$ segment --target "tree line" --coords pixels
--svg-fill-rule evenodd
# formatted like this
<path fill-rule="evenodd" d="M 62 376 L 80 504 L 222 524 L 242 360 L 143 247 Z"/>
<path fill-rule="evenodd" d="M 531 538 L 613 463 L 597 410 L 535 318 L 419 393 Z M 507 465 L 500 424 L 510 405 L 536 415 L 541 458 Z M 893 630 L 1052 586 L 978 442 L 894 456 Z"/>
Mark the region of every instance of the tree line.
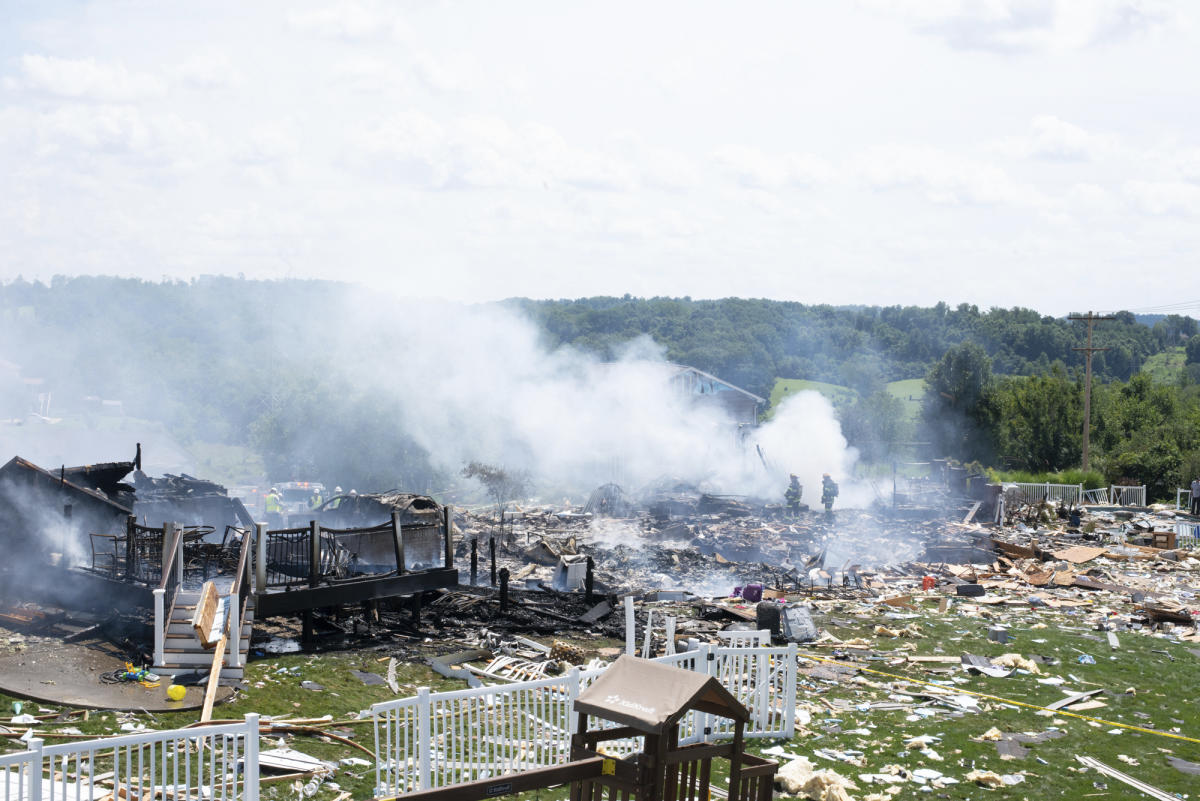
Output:
<path fill-rule="evenodd" d="M 1060 365 L 1031 376 L 999 376 L 987 351 L 972 342 L 950 348 L 928 372 L 920 422 L 921 434 L 929 439 L 931 452 L 984 465 L 1042 474 L 1076 468 L 1081 464 L 1085 382 L 1081 370 L 1066 370 Z M 1172 500 L 1176 488 L 1186 487 L 1200 471 L 1200 338 L 1193 333 L 1186 346 L 1188 362 L 1174 383 L 1156 382 L 1144 371 L 1124 380 L 1097 381 L 1093 383 L 1091 407 L 1090 464 L 1108 484 L 1146 485 L 1149 499 Z"/>
<path fill-rule="evenodd" d="M 976 305 L 939 303 L 933 306 L 839 307 L 757 299 L 635 298 L 628 296 L 548 301 L 508 300 L 540 323 L 551 346 L 572 345 L 613 359 L 628 340 L 646 334 L 662 347 L 669 360 L 697 367 L 760 395 L 767 396 L 776 378 L 811 379 L 849 386 L 866 398 L 887 381 L 921 377 L 952 347 L 963 342 L 974 342 L 987 354 L 998 374 L 1031 375 L 1048 371 L 1056 364 L 1068 369 L 1082 365 L 1082 354 L 1072 350 L 1085 344 L 1086 325 L 1021 308 L 980 310 Z M 1118 312 L 1113 320 L 1094 327 L 1094 346 L 1109 349 L 1094 356 L 1093 369 L 1098 379 L 1128 381 L 1152 355 L 1181 344 L 1197 333 L 1195 319 L 1171 314 L 1147 327 L 1130 312 Z"/>
<path fill-rule="evenodd" d="M 16 364 L 24 377 L 44 377 L 60 411 L 85 394 L 121 399 L 128 415 L 163 422 L 182 441 L 248 445 L 262 455 L 272 479 L 295 476 L 362 488 L 427 488 L 445 480 L 405 432 L 408 422 L 398 401 L 357 388 L 335 347 L 341 323 L 328 310 L 381 302 L 370 289 L 336 282 L 300 280 L 261 281 L 211 275 L 183 282 L 81 276 L 0 283 L 0 365 Z M 998 466 L 1044 471 L 1079 463 L 1080 375 L 1085 326 L 1024 308 L 980 310 L 977 306 L 839 307 L 755 299 L 635 298 L 629 296 L 548 301 L 513 298 L 502 303 L 534 320 L 549 351 L 566 345 L 608 360 L 639 336 L 653 338 L 667 359 L 699 368 L 766 397 L 776 378 L 805 378 L 848 385 L 859 399 L 838 409 L 847 437 L 873 458 L 886 459 L 891 443 L 919 438 L 948 455 Z M 1163 488 L 1195 467 L 1196 379 L 1200 377 L 1200 340 L 1194 319 L 1171 315 L 1145 325 L 1127 311 L 1095 327 L 1095 346 L 1110 348 L 1094 359 L 1093 451 L 1108 476 L 1133 479 L 1152 474 Z M 1183 384 L 1162 386 L 1138 374 L 1147 358 L 1185 344 L 1190 362 Z M 916 427 L 882 385 L 889 380 L 925 377 L 930 389 Z M 16 417 L 29 390 L 0 369 L 0 417 Z M 405 343 L 387 342 L 368 346 L 380 354 L 379 369 L 402 371 Z"/>

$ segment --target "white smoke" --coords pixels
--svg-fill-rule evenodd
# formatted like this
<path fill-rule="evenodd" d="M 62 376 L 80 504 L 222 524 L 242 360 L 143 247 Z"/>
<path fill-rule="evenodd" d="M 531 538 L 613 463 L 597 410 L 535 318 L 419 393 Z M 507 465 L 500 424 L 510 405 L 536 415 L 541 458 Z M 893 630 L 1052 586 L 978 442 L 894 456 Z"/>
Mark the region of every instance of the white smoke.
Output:
<path fill-rule="evenodd" d="M 669 379 L 675 369 L 647 336 L 629 342 L 615 362 L 605 363 L 574 348 L 545 348 L 536 325 L 516 312 L 500 306 L 473 307 L 425 301 L 398 301 L 383 315 L 368 316 L 360 306 L 347 311 L 343 363 L 351 376 L 366 377 L 370 391 L 387 393 L 401 400 L 407 433 L 429 452 L 435 467 L 454 474 L 472 460 L 529 471 L 537 486 L 587 493 L 597 485 L 614 480 L 630 492 L 664 476 L 692 482 L 716 492 L 780 499 L 790 472 L 800 474 L 810 504 L 818 497 L 821 473 L 830 472 L 841 482 L 850 476 L 857 454 L 848 448 L 830 404 L 817 393 L 798 393 L 781 406 L 772 420 L 745 441 L 723 411 L 710 405 L 700 406 L 671 388 Z M 754 445 L 760 444 L 768 460 L 765 467 Z"/>

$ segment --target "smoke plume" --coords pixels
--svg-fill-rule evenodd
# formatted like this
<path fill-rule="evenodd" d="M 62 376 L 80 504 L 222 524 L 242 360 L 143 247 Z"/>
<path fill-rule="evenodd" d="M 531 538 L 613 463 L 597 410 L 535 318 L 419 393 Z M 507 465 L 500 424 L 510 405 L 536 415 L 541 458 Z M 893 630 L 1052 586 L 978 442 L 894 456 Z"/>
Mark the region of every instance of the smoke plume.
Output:
<path fill-rule="evenodd" d="M 360 308 L 344 316 L 357 322 L 344 330 L 340 351 L 360 357 L 339 362 L 352 367 L 346 375 L 369 392 L 384 393 L 399 400 L 407 432 L 426 450 L 435 466 L 451 474 L 472 460 L 528 471 L 541 490 L 584 493 L 609 480 L 634 490 L 662 477 L 677 478 L 716 492 L 777 499 L 792 472 L 799 475 L 810 501 L 819 495 L 821 473 L 830 472 L 839 482 L 849 478 L 857 453 L 847 445 L 830 403 L 816 392 L 801 392 L 789 398 L 766 424 L 746 437 L 720 408 L 699 404 L 672 388 L 669 378 L 677 369 L 646 336 L 630 341 L 611 363 L 570 347 L 546 348 L 534 323 L 502 306 L 473 307 L 402 300 L 384 315 L 364 317 Z M 390 359 L 354 346 L 366 341 L 385 342 L 394 347 Z M 845 486 L 840 502 L 850 501 L 856 493 Z"/>

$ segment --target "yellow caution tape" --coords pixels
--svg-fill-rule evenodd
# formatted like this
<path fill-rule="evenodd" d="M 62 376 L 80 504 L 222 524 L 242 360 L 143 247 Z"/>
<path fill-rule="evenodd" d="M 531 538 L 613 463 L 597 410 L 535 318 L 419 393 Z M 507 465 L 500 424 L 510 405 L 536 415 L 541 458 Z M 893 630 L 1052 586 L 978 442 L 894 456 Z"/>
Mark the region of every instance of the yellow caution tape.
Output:
<path fill-rule="evenodd" d="M 939 688 L 943 690 L 952 689 L 957 693 L 965 694 L 1032 709 L 1051 712 L 1056 715 L 1060 715 L 1120 728 L 1200 744 L 1200 739 L 1181 735 L 1088 716 L 1059 709 L 1054 711 L 1038 705 L 956 687 L 950 688 L 938 683 L 863 667 L 855 663 L 849 663 L 862 672 L 874 674 L 890 678 Z M 815 656 L 802 652 L 798 657 L 812 661 L 844 665 L 848 662 Z"/>

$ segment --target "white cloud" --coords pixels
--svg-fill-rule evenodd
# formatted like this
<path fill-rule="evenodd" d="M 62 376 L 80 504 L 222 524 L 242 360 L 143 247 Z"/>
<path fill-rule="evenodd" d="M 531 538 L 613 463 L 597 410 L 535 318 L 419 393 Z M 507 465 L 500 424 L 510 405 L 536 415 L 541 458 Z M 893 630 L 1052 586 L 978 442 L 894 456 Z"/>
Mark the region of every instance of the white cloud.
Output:
<path fill-rule="evenodd" d="M 740 184 L 749 188 L 762 189 L 774 189 L 790 186 L 808 186 L 833 180 L 834 169 L 824 160 L 812 155 L 790 153 L 779 155 L 768 155 L 754 148 L 738 145 L 729 145 L 718 149 L 712 154 L 712 158 L 719 168 Z"/>
<path fill-rule="evenodd" d="M 268 163 L 278 161 L 296 155 L 299 151 L 299 144 L 293 131 L 281 124 L 258 125 L 249 129 L 234 152 L 234 160 L 245 163 Z"/>
<path fill-rule="evenodd" d="M 325 5 L 289 13 L 288 22 L 294 29 L 307 33 L 329 38 L 349 40 L 393 39 L 399 41 L 408 41 L 412 35 L 407 25 L 391 5 L 375 2 L 359 2 L 355 0 L 342 0 Z"/>
<path fill-rule="evenodd" d="M 1164 25 L 1172 19 L 1175 9 L 1165 0 L 861 0 L 868 8 L 885 11 L 901 18 L 921 32 L 941 38 L 956 49 L 1002 52 L 1043 51 L 1064 51 L 1085 48 L 1099 43 L 1129 38 Z"/>
<path fill-rule="evenodd" d="M 1191 148 L 1177 154 L 1176 161 L 1176 167 L 1178 174 L 1186 180 L 1196 183 L 1200 183 L 1200 148 Z"/>
<path fill-rule="evenodd" d="M 1051 115 L 1040 115 L 1031 120 L 1028 135 L 1003 139 L 995 144 L 994 149 L 998 152 L 1018 158 L 1033 158 L 1052 161 L 1094 161 L 1117 152 L 1120 146 L 1114 137 L 1096 134 Z"/>
<path fill-rule="evenodd" d="M 210 140 L 201 125 L 170 114 L 147 114 L 130 105 L 87 105 L 69 104 L 44 112 L 11 107 L 0 112 L 0 134 L 7 129 L 6 144 L 10 149 L 10 154 L 50 161 L 68 162 L 75 169 L 90 170 L 96 157 L 114 158 L 144 165 L 177 169 L 188 167 L 207 154 L 205 143 Z"/>
<path fill-rule="evenodd" d="M 163 95 L 167 90 L 167 82 L 154 74 L 131 72 L 122 65 L 101 63 L 93 59 L 69 59 L 31 54 L 25 54 L 20 59 L 22 83 L 26 88 L 62 97 L 103 101 L 125 102 Z"/>
<path fill-rule="evenodd" d="M 931 202 L 950 205 L 1004 205 L 1022 208 L 1045 208 L 1048 200 L 1035 187 L 1017 182 L 1002 169 L 991 164 L 928 147 L 898 146 L 885 146 L 868 150 L 856 162 L 858 176 L 870 187 L 880 189 L 907 187 L 918 189 Z"/>
<path fill-rule="evenodd" d="M 229 56 L 223 52 L 210 51 L 195 55 L 177 66 L 175 72 L 181 82 L 201 89 L 217 89 L 235 86 L 240 82 L 241 77 L 230 61 Z"/>
<path fill-rule="evenodd" d="M 1138 180 L 1125 182 L 1125 191 L 1138 208 L 1151 215 L 1160 216 L 1180 214 L 1190 216 L 1200 216 L 1200 186 L 1190 183 L 1178 181 L 1145 181 Z"/>
<path fill-rule="evenodd" d="M 559 183 L 586 190 L 627 191 L 640 183 L 636 165 L 619 156 L 599 150 L 573 146 L 551 127 L 534 123 L 514 127 L 499 117 L 484 115 L 463 116 L 444 124 L 419 111 L 411 110 L 394 113 L 352 135 L 349 162 L 370 173 L 382 169 L 387 177 L 431 189 L 494 188 L 538 188 Z"/>

